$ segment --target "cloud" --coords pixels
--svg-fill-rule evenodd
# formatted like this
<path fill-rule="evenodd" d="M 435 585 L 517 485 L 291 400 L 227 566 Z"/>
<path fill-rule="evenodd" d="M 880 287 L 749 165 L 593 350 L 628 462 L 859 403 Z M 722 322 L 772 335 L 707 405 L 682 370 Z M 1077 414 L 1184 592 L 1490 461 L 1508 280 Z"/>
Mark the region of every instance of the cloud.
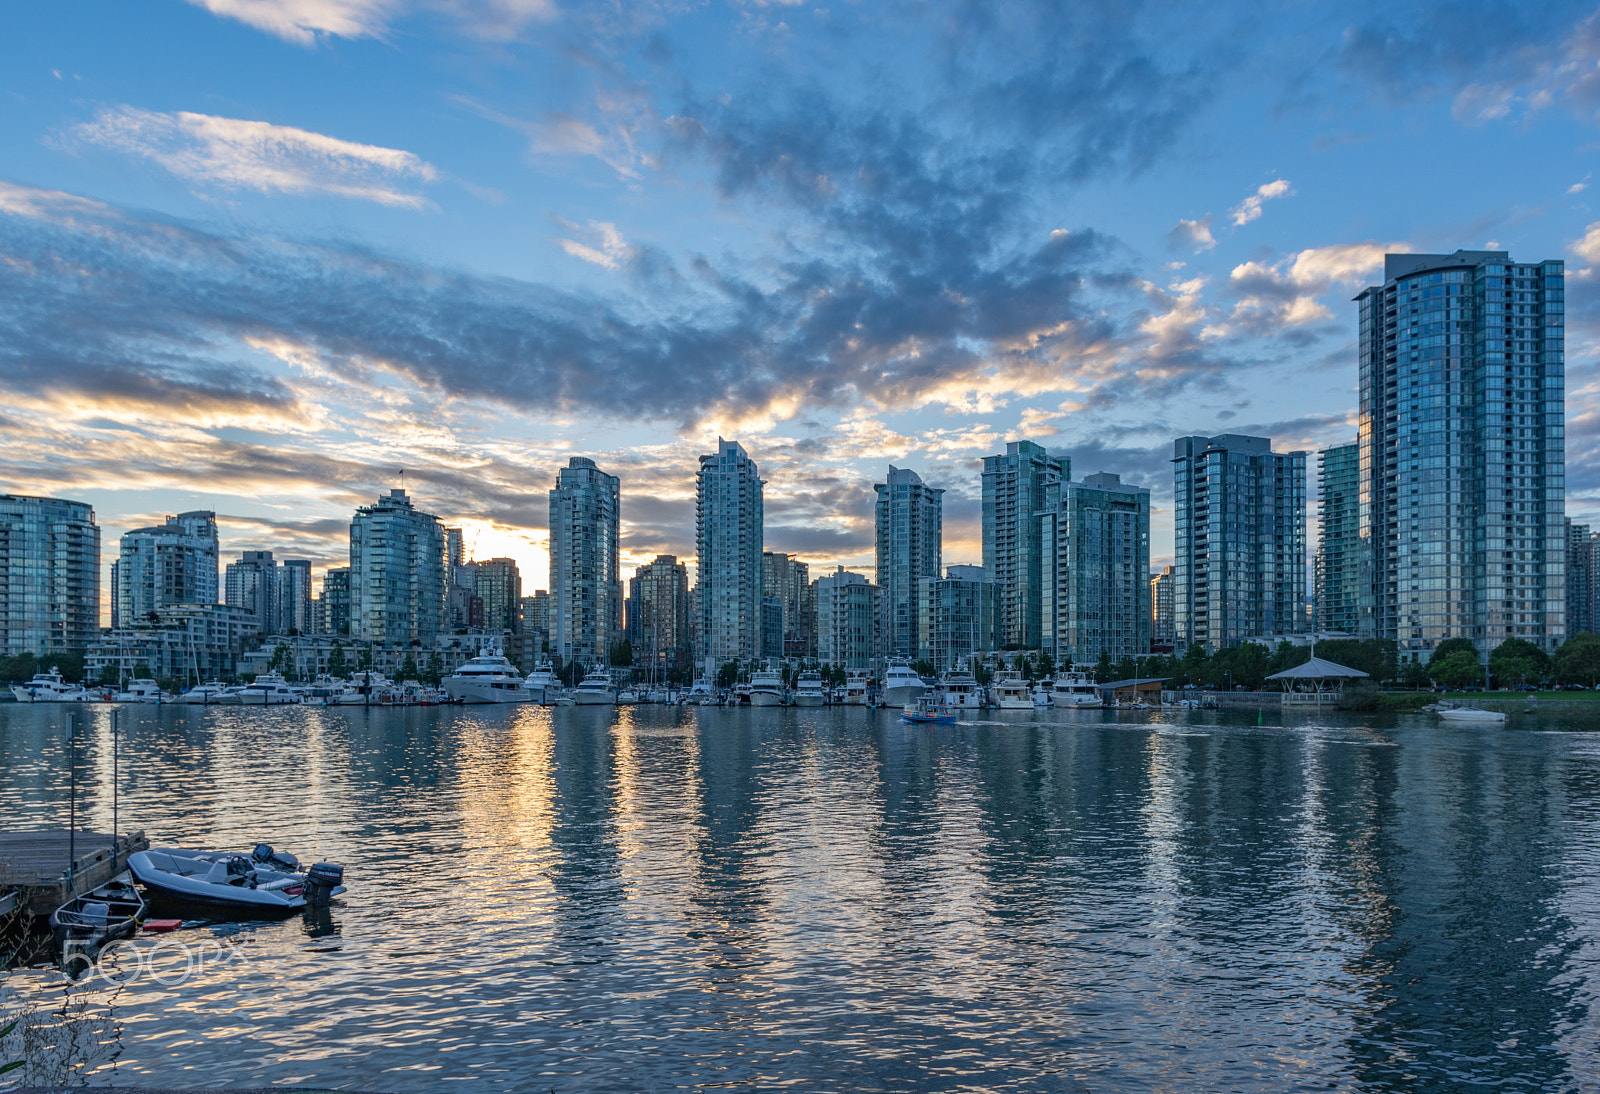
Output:
<path fill-rule="evenodd" d="M 1311 326 L 1332 320 L 1335 314 L 1318 299 L 1337 286 L 1345 290 L 1380 279 L 1385 254 L 1409 251 L 1411 247 L 1402 243 L 1383 244 L 1366 242 L 1307 249 L 1275 264 L 1248 260 L 1231 270 L 1229 288 L 1237 296 L 1229 322 L 1239 329 L 1258 334 L 1280 332 L 1290 328 Z"/>
<path fill-rule="evenodd" d="M 1279 179 L 1259 186 L 1255 193 L 1249 196 L 1231 211 L 1232 223 L 1236 226 L 1242 226 L 1256 220 L 1262 215 L 1264 202 L 1294 194 L 1287 180 Z"/>
<path fill-rule="evenodd" d="M 1569 245 L 1570 252 L 1591 265 L 1600 265 L 1600 221 L 1590 223 L 1586 228 L 1584 236 Z"/>
<path fill-rule="evenodd" d="M 607 269 L 614 270 L 631 259 L 635 252 L 622 237 L 615 224 L 608 222 L 589 221 L 585 228 L 567 221 L 561 221 L 562 225 L 575 234 L 586 235 L 590 241 L 586 243 L 567 238 L 561 238 L 556 241 L 567 254 Z"/>
<path fill-rule="evenodd" d="M 398 6 L 393 0 L 188 0 L 218 16 L 233 19 L 298 45 L 314 45 L 318 34 L 333 35 L 349 39 L 382 36 L 390 16 Z"/>
<path fill-rule="evenodd" d="M 123 106 L 101 110 L 94 119 L 70 130 L 71 139 L 148 159 L 188 182 L 227 189 L 300 194 L 320 193 L 372 201 L 385 205 L 418 208 L 428 204 L 425 199 L 396 185 L 405 181 L 433 182 L 438 172 L 411 152 L 352 142 L 288 126 L 186 112 L 162 113 Z"/>
<path fill-rule="evenodd" d="M 1216 242 L 1211 231 L 1212 218 L 1208 215 L 1198 220 L 1182 220 L 1167 234 L 1168 245 L 1175 250 L 1192 249 L 1196 254 L 1213 248 Z"/>

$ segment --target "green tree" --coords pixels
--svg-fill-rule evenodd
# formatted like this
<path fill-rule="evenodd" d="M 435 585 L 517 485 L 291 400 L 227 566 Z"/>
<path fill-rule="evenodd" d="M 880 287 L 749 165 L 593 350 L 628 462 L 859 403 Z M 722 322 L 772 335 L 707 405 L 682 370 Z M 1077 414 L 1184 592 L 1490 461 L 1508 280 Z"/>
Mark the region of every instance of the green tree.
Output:
<path fill-rule="evenodd" d="M 1499 686 L 1516 688 L 1530 682 L 1542 681 L 1549 674 L 1550 660 L 1547 654 L 1537 646 L 1523 639 L 1513 637 L 1507 639 L 1492 651 L 1489 658 L 1489 668 Z"/>
<path fill-rule="evenodd" d="M 1476 648 L 1471 640 L 1464 638 L 1451 638 L 1443 641 L 1435 648 L 1429 661 L 1430 668 L 1437 666 L 1442 660 L 1456 652 L 1465 652 L 1471 654 L 1476 660 L 1477 654 Z"/>
<path fill-rule="evenodd" d="M 1109 650 L 1102 648 L 1099 655 L 1094 672 L 1094 678 L 1096 683 L 1107 683 L 1114 679 L 1114 668 Z"/>
<path fill-rule="evenodd" d="M 439 686 L 445 674 L 442 659 L 439 653 L 436 649 L 429 656 L 426 668 L 422 675 L 422 681 L 433 687 Z"/>
<path fill-rule="evenodd" d="M 358 655 L 358 670 L 362 672 L 370 672 L 373 668 L 373 655 L 370 645 L 360 648 Z"/>
<path fill-rule="evenodd" d="M 1038 655 L 1039 665 L 1039 673 L 1041 677 L 1052 677 L 1056 671 L 1056 666 L 1053 658 L 1048 651 L 1041 650 Z"/>
<path fill-rule="evenodd" d="M 627 667 L 633 665 L 633 649 L 630 641 L 625 638 L 609 647 L 609 664 L 616 667 Z"/>
<path fill-rule="evenodd" d="M 1269 674 L 1279 673 L 1306 663 L 1311 659 L 1311 651 L 1309 647 L 1296 646 L 1283 639 L 1278 645 L 1272 656 L 1269 667 Z"/>
<path fill-rule="evenodd" d="M 1436 657 L 1430 661 L 1428 669 L 1433 678 L 1450 688 L 1459 689 L 1481 682 L 1483 678 L 1483 671 L 1475 652 L 1470 652 L 1459 648 L 1441 658 Z"/>
<path fill-rule="evenodd" d="M 269 671 L 287 675 L 292 663 L 292 652 L 286 643 L 281 642 L 275 647 L 268 665 Z"/>
<path fill-rule="evenodd" d="M 1138 661 L 1130 656 L 1125 655 L 1117 661 L 1113 669 L 1113 679 L 1119 680 L 1132 679 L 1140 676 Z"/>
<path fill-rule="evenodd" d="M 993 671 L 987 663 L 980 661 L 974 665 L 974 679 L 981 686 L 987 686 L 992 680 L 994 675 Z"/>
<path fill-rule="evenodd" d="M 926 678 L 935 678 L 938 674 L 937 670 L 932 662 L 926 659 L 919 659 L 911 664 L 911 668 L 918 676 Z"/>
<path fill-rule="evenodd" d="M 730 688 L 737 682 L 739 674 L 739 666 L 737 661 L 730 661 L 722 664 L 718 669 L 715 683 L 718 688 Z"/>
<path fill-rule="evenodd" d="M 1400 676 L 1403 686 L 1410 688 L 1426 688 L 1430 686 L 1430 678 L 1428 666 L 1413 654 L 1410 660 L 1406 662 L 1401 671 Z"/>
<path fill-rule="evenodd" d="M 398 677 L 400 681 L 414 681 L 419 679 L 419 670 L 414 653 L 408 652 L 398 671 Z"/>
<path fill-rule="evenodd" d="M 1195 685 L 1205 683 L 1207 679 L 1210 655 L 1205 646 L 1199 642 L 1191 642 L 1178 665 L 1178 672 L 1184 683 Z"/>
<path fill-rule="evenodd" d="M 1600 682 L 1600 636 L 1592 633 L 1580 633 L 1569 638 L 1557 651 L 1554 657 L 1554 669 L 1559 682 L 1593 688 Z"/>
<path fill-rule="evenodd" d="M 327 663 L 327 673 L 334 678 L 343 678 L 349 673 L 349 667 L 343 646 L 335 644 L 329 655 Z"/>

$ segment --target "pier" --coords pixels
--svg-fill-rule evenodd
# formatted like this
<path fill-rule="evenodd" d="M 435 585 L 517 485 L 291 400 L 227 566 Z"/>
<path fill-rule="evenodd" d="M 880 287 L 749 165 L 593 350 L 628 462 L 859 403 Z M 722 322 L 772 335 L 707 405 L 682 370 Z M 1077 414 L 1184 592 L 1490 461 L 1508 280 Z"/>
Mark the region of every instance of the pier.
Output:
<path fill-rule="evenodd" d="M 35 915 L 47 915 L 72 897 L 101 886 L 126 869 L 129 855 L 150 847 L 143 831 L 119 835 L 79 830 L 75 835 L 66 830 L 40 831 L 0 831 L 0 905 L 4 905 L 6 895 L 15 889 L 18 906 Z"/>

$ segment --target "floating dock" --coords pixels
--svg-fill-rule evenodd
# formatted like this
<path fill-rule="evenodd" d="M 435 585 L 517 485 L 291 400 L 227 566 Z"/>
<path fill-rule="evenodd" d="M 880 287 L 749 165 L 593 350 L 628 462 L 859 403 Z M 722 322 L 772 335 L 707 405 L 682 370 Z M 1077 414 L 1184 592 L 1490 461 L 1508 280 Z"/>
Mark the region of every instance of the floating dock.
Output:
<path fill-rule="evenodd" d="M 4 903 L 6 894 L 15 889 L 17 905 L 34 915 L 47 915 L 73 897 L 98 887 L 127 869 L 127 857 L 150 846 L 143 832 L 117 835 L 79 830 L 75 836 L 66 830 L 42 831 L 0 831 L 0 904 Z"/>

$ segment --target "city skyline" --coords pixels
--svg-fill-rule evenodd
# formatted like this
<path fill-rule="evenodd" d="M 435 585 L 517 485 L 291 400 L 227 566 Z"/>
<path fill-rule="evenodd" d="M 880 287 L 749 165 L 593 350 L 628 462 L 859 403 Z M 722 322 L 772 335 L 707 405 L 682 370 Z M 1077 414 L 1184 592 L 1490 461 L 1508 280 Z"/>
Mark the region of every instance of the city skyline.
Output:
<path fill-rule="evenodd" d="M 1588 454 L 1595 426 L 1589 264 L 1600 256 L 1587 159 L 1594 121 L 1575 59 L 1591 35 L 1587 10 L 1561 5 L 1459 18 L 1431 8 L 1387 14 L 1323 6 L 1268 11 L 1256 27 L 1156 7 L 1123 17 L 1015 6 L 987 21 L 956 8 L 638 11 L 622 24 L 581 8 L 335 3 L 170 4 L 138 12 L 90 3 L 70 22 L 44 9 L 8 13 L 0 223 L 7 361 L 3 490 L 93 504 L 107 542 L 180 511 L 215 510 L 223 557 L 260 549 L 337 566 L 350 510 L 401 484 L 487 556 L 516 558 L 529 587 L 548 587 L 541 495 L 557 465 L 581 452 L 621 479 L 623 573 L 663 553 L 693 559 L 693 463 L 719 432 L 740 439 L 769 478 L 766 549 L 872 573 L 872 485 L 891 461 L 945 490 L 945 561 L 979 562 L 977 461 L 1017 439 L 1069 453 L 1079 475 L 1109 472 L 1152 492 L 1152 565 L 1172 559 L 1171 437 L 1229 432 L 1272 437 L 1279 449 L 1315 451 L 1354 437 L 1358 329 L 1349 298 L 1381 279 L 1384 252 L 1492 249 L 1568 263 L 1568 516 L 1595 524 L 1600 472 Z M 1422 160 L 1471 162 L 1471 186 L 1423 184 Z M 63 255 L 100 275 L 72 283 L 48 273 Z M 905 45 L 895 60 L 871 46 L 888 34 Z M 808 76 L 821 61 L 833 76 L 824 92 Z M 148 40 L 138 59 L 114 46 Z"/>

